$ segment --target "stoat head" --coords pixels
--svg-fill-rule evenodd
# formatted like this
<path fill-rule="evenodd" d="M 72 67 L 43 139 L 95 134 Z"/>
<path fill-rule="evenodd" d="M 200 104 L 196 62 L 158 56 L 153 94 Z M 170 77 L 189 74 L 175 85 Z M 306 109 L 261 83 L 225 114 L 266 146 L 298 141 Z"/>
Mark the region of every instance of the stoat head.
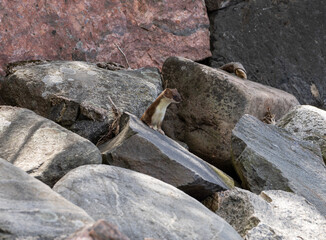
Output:
<path fill-rule="evenodd" d="M 245 70 L 240 68 L 236 68 L 238 69 L 235 69 L 235 74 L 239 77 L 245 79 L 247 79 L 247 75 Z"/>
<path fill-rule="evenodd" d="M 170 99 L 171 101 L 171 102 L 175 103 L 179 103 L 183 100 L 182 99 L 180 95 L 177 90 L 178 89 L 174 89 L 166 88 L 164 91 L 164 97 Z"/>

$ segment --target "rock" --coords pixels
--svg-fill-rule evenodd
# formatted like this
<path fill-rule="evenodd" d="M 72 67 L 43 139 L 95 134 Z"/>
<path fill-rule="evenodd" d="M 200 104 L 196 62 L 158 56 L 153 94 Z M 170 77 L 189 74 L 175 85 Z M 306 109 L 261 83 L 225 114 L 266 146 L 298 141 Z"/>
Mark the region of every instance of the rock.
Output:
<path fill-rule="evenodd" d="M 111 0 L 103 1 L 81 1 L 77 3 L 69 1 L 57 1 L 53 2 L 32 0 L 25 2 L 13 2 L 9 0 L 2 0 L 0 7 L 1 22 L 0 27 L 1 50 L 0 65 L 0 75 L 4 73 L 4 66 L 9 62 L 38 59 L 59 60 L 79 60 L 91 62 L 117 62 L 127 67 L 127 63 L 124 54 L 132 68 L 151 66 L 161 67 L 164 60 L 169 56 L 178 55 L 198 60 L 211 56 L 209 36 L 209 22 L 204 2 L 188 0 L 182 1 L 169 1 L 165 2 L 159 1 L 115 1 Z"/>
<path fill-rule="evenodd" d="M 226 8 L 227 7 L 235 5 L 245 0 L 205 0 L 205 3 L 208 11 L 213 11 Z"/>
<path fill-rule="evenodd" d="M 3 78 L 4 77 L 0 76 L 0 92 L 1 90 L 3 80 Z M 4 105 L 5 103 L 0 94 L 0 105 Z"/>
<path fill-rule="evenodd" d="M 110 142 L 104 144 L 99 147 L 102 153 L 104 163 L 120 167 L 126 168 L 149 175 L 181 189 L 188 194 L 198 199 L 203 199 L 217 191 L 229 189 L 229 187 L 219 175 L 204 161 L 188 151 L 183 147 L 173 140 L 150 128 L 135 116 L 130 114 L 126 114 L 122 116 L 121 125 L 122 132 Z"/>
<path fill-rule="evenodd" d="M 0 239 L 60 239 L 74 232 L 81 227 L 94 221 L 85 211 L 71 203 L 55 192 L 50 189 L 47 185 L 32 177 L 3 159 L 0 159 L 0 216 Z"/>
<path fill-rule="evenodd" d="M 117 226 L 120 231 L 127 235 L 130 239 L 137 240 L 143 240 L 144 238 L 163 239 L 199 239 L 241 239 L 234 229 L 222 219 L 208 209 L 199 202 L 172 186 L 152 177 L 126 169 L 105 165 L 89 165 L 76 168 L 66 175 L 55 185 L 53 189 L 69 200 L 81 207 L 95 219 L 104 219 Z"/>
<path fill-rule="evenodd" d="M 326 86 L 326 75 L 325 42 L 326 28 L 322 27 L 325 23 L 326 6 L 323 1 L 316 0 L 290 1 L 281 1 L 267 0 L 265 1 L 243 1 L 234 6 L 210 13 L 212 57 L 210 65 L 214 67 L 218 67 L 226 63 L 233 61 L 241 62 L 246 69 L 250 80 L 281 89 L 294 95 L 301 104 L 307 104 L 325 108 L 326 98 L 325 92 Z"/>
<path fill-rule="evenodd" d="M 171 57 L 164 63 L 162 71 L 165 82 L 169 88 L 177 88 L 184 101 L 176 106 L 172 106 L 168 109 L 166 118 L 163 124 L 163 129 L 169 137 L 175 138 L 186 143 L 189 147 L 190 151 L 224 171 L 229 172 L 232 170 L 230 152 L 231 138 L 231 132 L 237 122 L 243 114 L 248 113 L 262 119 L 269 107 L 278 119 L 292 107 L 299 103 L 294 96 L 279 90 L 250 81 L 238 78 L 233 75 L 221 70 L 211 68 L 183 58 Z"/>
<path fill-rule="evenodd" d="M 286 240 L 299 239 L 310 239 L 321 240 L 326 239 L 326 219 L 317 211 L 315 207 L 310 204 L 302 197 L 292 193 L 276 190 L 263 191 L 259 196 L 246 190 L 238 189 L 233 189 L 223 192 L 217 193 L 210 199 L 209 203 L 208 207 L 214 206 L 214 211 L 236 229 L 239 234 L 245 239 L 251 240 L 256 239 L 282 239 Z"/>
<path fill-rule="evenodd" d="M 324 162 L 326 163 L 326 111 L 317 108 L 312 106 L 306 105 L 298 106 L 293 108 L 290 112 L 285 115 L 277 122 L 277 126 L 285 129 L 293 134 L 299 138 L 304 140 L 311 141 L 316 144 L 320 146 Z"/>
<path fill-rule="evenodd" d="M 112 104 L 110 97 L 120 111 L 128 111 L 140 117 L 145 110 L 155 99 L 162 90 L 162 84 L 160 74 L 156 68 L 144 68 L 137 70 L 131 70 L 111 71 L 100 68 L 93 64 L 82 62 L 68 62 L 58 61 L 49 63 L 45 62 L 24 64 L 12 68 L 11 73 L 3 82 L 0 94 L 8 104 L 15 105 L 31 109 L 41 115 L 54 121 L 88 139 L 95 143 L 98 141 L 101 136 L 109 132 L 109 126 L 116 117 L 112 110 Z"/>
<path fill-rule="evenodd" d="M 120 240 L 129 240 L 129 238 L 124 235 L 125 234 L 120 233 L 118 229 L 116 227 L 109 223 L 104 220 L 98 220 L 97 222 L 92 225 L 87 226 L 75 233 L 66 240 Z"/>
<path fill-rule="evenodd" d="M 310 202 L 324 215 L 326 215 L 326 167 L 322 159 L 319 146 L 306 141 L 301 140 L 284 130 L 272 125 L 268 125 L 249 115 L 244 115 L 239 121 L 232 132 L 232 149 L 234 156 L 234 161 L 235 167 L 242 181 L 244 187 L 256 193 L 259 193 L 264 190 L 282 190 L 292 192 L 304 197 Z"/>
<path fill-rule="evenodd" d="M 69 131 L 47 119 L 37 115 L 32 111 L 25 109 L 7 106 L 0 106 L 0 157 L 5 159 L 48 185 L 51 186 L 70 170 L 79 166 L 87 164 L 99 164 L 102 162 L 101 155 L 97 147 L 87 140 Z"/>

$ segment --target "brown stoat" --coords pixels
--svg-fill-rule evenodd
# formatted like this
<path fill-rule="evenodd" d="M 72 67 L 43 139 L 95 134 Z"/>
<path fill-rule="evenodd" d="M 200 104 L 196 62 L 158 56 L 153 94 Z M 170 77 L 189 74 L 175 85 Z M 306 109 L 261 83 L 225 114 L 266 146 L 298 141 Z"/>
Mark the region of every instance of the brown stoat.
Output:
<path fill-rule="evenodd" d="M 230 62 L 218 68 L 225 71 L 226 71 L 230 73 L 234 73 L 239 77 L 245 79 L 247 79 L 247 76 L 246 71 L 242 64 L 238 62 Z"/>
<path fill-rule="evenodd" d="M 162 134 L 164 135 L 165 134 L 161 127 L 166 111 L 167 107 L 172 103 L 177 103 L 181 102 L 181 97 L 177 90 L 178 89 L 174 89 L 166 88 L 157 98 L 147 109 L 144 113 L 141 118 L 141 120 L 145 123 L 151 128 L 158 131 Z"/>

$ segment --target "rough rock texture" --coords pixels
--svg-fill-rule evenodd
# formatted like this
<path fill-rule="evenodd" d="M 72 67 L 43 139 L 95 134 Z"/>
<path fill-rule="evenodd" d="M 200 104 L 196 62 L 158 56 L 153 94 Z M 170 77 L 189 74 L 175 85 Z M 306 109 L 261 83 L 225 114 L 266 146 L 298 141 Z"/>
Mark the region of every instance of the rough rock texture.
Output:
<path fill-rule="evenodd" d="M 4 105 L 5 103 L 1 96 L 1 93 L 0 95 L 0 105 Z M 4 78 L 0 76 L 0 90 L 2 85 L 3 79 Z"/>
<path fill-rule="evenodd" d="M 32 177 L 3 159 L 0 158 L 0 235 L 0 239 L 29 239 L 30 236 L 33 240 L 44 239 L 53 239 L 56 237 L 63 237 L 72 233 L 87 224 L 93 223 L 93 220 L 85 211 L 71 203 L 55 192 L 50 189 L 47 185 Z"/>
<path fill-rule="evenodd" d="M 205 3 L 208 11 L 213 11 L 221 9 L 235 5 L 240 2 L 245 1 L 243 0 L 205 0 Z"/>
<path fill-rule="evenodd" d="M 62 60 L 80 60 L 92 62 L 97 61 L 112 61 L 127 66 L 124 56 L 119 50 L 118 45 L 126 56 L 132 68 L 144 67 L 148 65 L 160 67 L 167 56 L 178 55 L 198 60 L 211 56 L 209 37 L 209 23 L 204 2 L 199 0 L 169 1 L 154 1 L 150 0 L 142 1 L 116 1 L 112 0 L 102 1 L 57 1 L 33 0 L 21 2 L 17 1 L 3 0 L 0 4 L 0 75 L 4 73 L 4 65 L 10 62 L 35 59 Z"/>
<path fill-rule="evenodd" d="M 303 197 L 287 192 L 276 190 L 263 191 L 259 196 L 246 190 L 238 189 L 234 189 L 225 192 L 217 193 L 211 198 L 206 200 L 206 206 L 215 212 L 224 219 L 238 231 L 244 239 L 252 240 L 271 239 L 269 240 L 282 239 L 286 240 L 301 239 L 309 239 L 322 240 L 326 239 L 326 219 L 317 211 L 315 207 L 308 203 Z"/>
<path fill-rule="evenodd" d="M 98 220 L 97 222 L 92 225 L 84 227 L 84 228 L 78 231 L 68 238 L 66 239 L 69 240 L 131 240 L 119 231 L 116 227 L 109 223 L 104 220 Z"/>
<path fill-rule="evenodd" d="M 277 122 L 277 126 L 285 129 L 293 134 L 299 138 L 304 140 L 311 141 L 316 144 L 320 146 L 323 158 L 326 164 L 326 111 L 317 108 L 312 106 L 306 105 L 301 106 L 297 106 L 293 108 L 290 112 L 285 115 Z"/>
<path fill-rule="evenodd" d="M 104 162 L 116 166 L 126 168 L 149 175 L 181 189 L 188 194 L 198 199 L 203 199 L 217 191 L 225 190 L 229 188 L 223 180 L 207 163 L 190 152 L 173 140 L 150 128 L 133 115 L 129 114 L 122 115 L 122 124 L 123 129 L 118 136 L 111 141 L 100 146 Z"/>
<path fill-rule="evenodd" d="M 220 66 L 228 62 L 235 61 L 242 62 L 248 73 L 248 79 L 284 90 L 296 96 L 300 103 L 326 107 L 325 103 L 326 97 L 325 93 L 326 85 L 326 57 L 325 38 L 326 34 L 325 19 L 326 6 L 324 1 L 316 0 L 288 1 L 262 0 L 244 1 L 236 5 L 210 14 L 212 51 L 213 55 L 211 66 Z"/>
<path fill-rule="evenodd" d="M 13 67 L 9 76 L 4 80 L 0 94 L 7 103 L 10 104 L 28 108 L 47 118 L 51 119 L 67 128 L 92 141 L 96 142 L 102 134 L 107 133 L 109 124 L 115 119 L 115 115 L 112 110 L 112 105 L 110 98 L 120 111 L 128 111 L 140 117 L 142 114 L 162 90 L 161 76 L 156 68 L 144 68 L 137 70 L 131 70 L 111 71 L 100 68 L 93 64 L 82 62 L 67 62 L 59 61 L 49 63 L 45 62 L 24 64 L 20 66 Z"/>
<path fill-rule="evenodd" d="M 299 104 L 295 97 L 283 91 L 246 80 L 237 77 L 224 71 L 208 67 L 183 58 L 171 57 L 164 63 L 162 71 L 164 80 L 168 87 L 173 88 L 177 88 L 183 99 L 182 103 L 169 108 L 163 125 L 163 129 L 169 137 L 178 139 L 184 142 L 189 146 L 189 150 L 222 170 L 229 171 L 231 163 L 230 158 L 231 132 L 237 122 L 243 114 L 247 113 L 262 119 L 267 111 L 268 106 L 275 115 L 277 120 L 292 107 Z"/>
<path fill-rule="evenodd" d="M 324 215 L 326 215 L 326 167 L 322 159 L 319 146 L 297 138 L 286 131 L 275 126 L 265 124 L 252 116 L 248 115 L 244 115 L 239 121 L 232 132 L 232 149 L 234 156 L 234 164 L 244 187 L 250 189 L 252 192 L 259 193 L 263 190 L 281 190 L 293 192 L 304 197 L 310 202 Z"/>
<path fill-rule="evenodd" d="M 52 188 L 69 200 L 81 207 L 95 219 L 104 219 L 109 222 L 116 225 L 120 231 L 127 235 L 130 239 L 137 240 L 143 240 L 144 238 L 180 240 L 189 239 L 235 239 L 242 239 L 231 226 L 196 200 L 170 185 L 144 174 L 139 173 L 126 169 L 105 165 L 89 165 L 74 169 L 65 176 Z"/>
<path fill-rule="evenodd" d="M 97 147 L 89 141 L 69 131 L 47 119 L 44 118 L 27 109 L 5 106 L 0 106 L 0 156 L 48 185 L 52 186 L 64 175 L 72 169 L 85 164 L 100 164 L 102 161 L 101 155 Z"/>

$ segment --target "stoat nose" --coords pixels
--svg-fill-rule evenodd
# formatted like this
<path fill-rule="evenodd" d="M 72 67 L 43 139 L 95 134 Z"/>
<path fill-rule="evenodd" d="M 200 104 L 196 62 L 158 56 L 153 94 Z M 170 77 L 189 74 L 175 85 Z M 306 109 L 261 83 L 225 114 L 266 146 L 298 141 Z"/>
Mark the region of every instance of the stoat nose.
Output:
<path fill-rule="evenodd" d="M 182 100 L 181 96 L 176 96 L 178 95 L 174 96 L 173 95 L 173 100 L 177 102 L 182 102 Z"/>

